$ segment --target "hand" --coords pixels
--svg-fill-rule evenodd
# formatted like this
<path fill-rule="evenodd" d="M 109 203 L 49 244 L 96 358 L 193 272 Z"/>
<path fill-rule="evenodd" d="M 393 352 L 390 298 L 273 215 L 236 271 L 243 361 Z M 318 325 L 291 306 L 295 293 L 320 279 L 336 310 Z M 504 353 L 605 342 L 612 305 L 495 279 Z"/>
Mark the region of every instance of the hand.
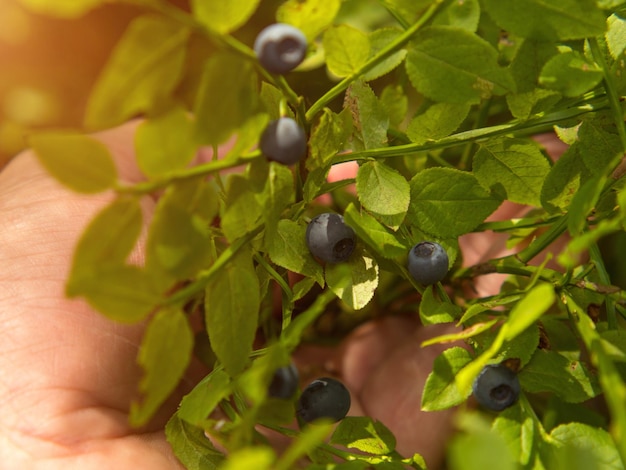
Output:
<path fill-rule="evenodd" d="M 4 262 L 0 274 L 0 323 L 4 327 L 0 360 L 0 459 L 7 468 L 81 469 L 128 468 L 157 470 L 181 468 L 165 439 L 163 425 L 173 411 L 181 394 L 195 383 L 204 371 L 192 367 L 179 392 L 147 428 L 136 430 L 128 425 L 129 405 L 135 396 L 141 372 L 135 361 L 145 324 L 125 325 L 112 322 L 91 309 L 85 302 L 64 298 L 64 288 L 75 243 L 88 222 L 112 198 L 110 194 L 83 196 L 65 189 L 48 175 L 31 152 L 26 152 L 13 160 L 0 174 L 0 258 Z M 424 338 L 444 333 L 450 326 L 422 327 L 415 318 L 394 317 L 369 322 L 349 335 L 338 349 L 301 348 L 296 359 L 303 372 L 311 372 L 321 366 L 340 376 L 351 392 L 353 399 L 352 415 L 366 414 L 380 420 L 394 432 L 398 440 L 398 451 L 407 456 L 421 452 L 432 469 L 436 468 L 442 460 L 446 439 L 452 430 L 451 411 L 428 413 L 420 411 L 421 390 L 435 358 L 443 346 L 419 347 Z M 142 178 L 132 155 L 135 122 L 96 136 L 110 148 L 122 179 L 132 182 Z M 155 201 L 144 197 L 143 208 L 147 221 L 154 209 Z M 131 256 L 140 261 L 141 252 L 138 248 Z"/>
<path fill-rule="evenodd" d="M 129 405 L 137 390 L 137 379 L 142 375 L 135 360 L 144 325 L 122 325 L 111 322 L 80 301 L 65 299 L 64 288 L 76 240 L 90 219 L 111 199 L 111 195 L 83 196 L 66 190 L 50 177 L 29 151 L 13 160 L 0 174 L 0 258 L 3 262 L 0 278 L 0 323 L 3 327 L 0 354 L 0 460 L 4 469 L 42 468 L 51 469 L 182 469 L 172 454 L 163 434 L 163 418 L 153 425 L 139 431 L 130 428 L 127 422 Z M 122 177 L 131 181 L 141 178 L 131 153 L 135 123 L 98 135 L 111 149 Z M 144 198 L 146 215 L 153 210 L 154 202 Z"/>

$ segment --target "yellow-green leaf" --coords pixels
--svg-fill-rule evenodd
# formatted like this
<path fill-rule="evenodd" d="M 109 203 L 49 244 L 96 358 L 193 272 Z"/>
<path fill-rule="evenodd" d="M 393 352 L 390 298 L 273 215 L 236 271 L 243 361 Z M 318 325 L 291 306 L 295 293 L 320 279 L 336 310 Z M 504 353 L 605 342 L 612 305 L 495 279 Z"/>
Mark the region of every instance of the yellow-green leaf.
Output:
<path fill-rule="evenodd" d="M 117 176 L 117 172 L 112 157 L 105 145 L 91 137 L 84 135 L 69 133 L 60 133 L 46 132 L 33 135 L 30 142 L 39 160 L 46 169 L 50 173 L 63 184 L 76 191 L 84 193 L 94 193 L 103 191 L 114 186 Z"/>

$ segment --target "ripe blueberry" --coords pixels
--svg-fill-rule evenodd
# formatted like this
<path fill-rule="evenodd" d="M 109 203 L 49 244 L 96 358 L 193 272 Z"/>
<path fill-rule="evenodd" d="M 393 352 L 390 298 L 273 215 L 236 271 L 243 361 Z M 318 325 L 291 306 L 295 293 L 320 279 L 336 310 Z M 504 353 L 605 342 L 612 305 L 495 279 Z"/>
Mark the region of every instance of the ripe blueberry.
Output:
<path fill-rule="evenodd" d="M 492 364 L 484 367 L 475 380 L 473 384 L 473 393 L 479 404 L 485 408 L 495 411 L 501 411 L 515 403 L 519 397 L 520 389 L 520 384 L 516 373 L 503 364 Z"/>
<path fill-rule="evenodd" d="M 268 391 L 268 395 L 274 398 L 289 399 L 293 397 L 298 388 L 299 376 L 298 370 L 293 363 L 290 365 L 278 368 L 274 374 Z"/>
<path fill-rule="evenodd" d="M 347 260 L 353 251 L 355 246 L 355 234 L 352 228 L 346 225 L 342 216 L 334 213 L 322 213 L 312 219 L 307 226 L 306 235 L 306 243 L 311 253 L 316 257 L 328 263 L 336 263 Z"/>
<path fill-rule="evenodd" d="M 408 258 L 408 269 L 413 278 L 421 284 L 426 285 L 434 284 L 443 279 L 448 271 L 448 255 L 441 245 L 435 242 L 426 241 L 417 244 L 410 250 Z"/>
<path fill-rule="evenodd" d="M 307 40 L 303 33 L 298 29 L 290 25 L 282 23 L 277 23 L 267 27 L 260 32 L 257 37 L 254 44 L 254 51 L 261 65 L 268 71 L 275 74 L 284 74 L 292 70 L 302 62 L 305 56 L 307 49 Z"/>
<path fill-rule="evenodd" d="M 350 409 L 351 401 L 350 393 L 342 383 L 334 379 L 324 377 L 314 381 L 305 388 L 299 398 L 296 409 L 296 413 L 304 422 L 309 423 L 318 419 L 323 418 L 329 419 L 336 422 L 344 418 Z"/>
<path fill-rule="evenodd" d="M 259 146 L 263 154 L 270 159 L 286 165 L 295 164 L 305 156 L 307 151 L 306 136 L 304 130 L 292 119 L 288 117 L 282 117 L 269 123 L 261 136 Z"/>

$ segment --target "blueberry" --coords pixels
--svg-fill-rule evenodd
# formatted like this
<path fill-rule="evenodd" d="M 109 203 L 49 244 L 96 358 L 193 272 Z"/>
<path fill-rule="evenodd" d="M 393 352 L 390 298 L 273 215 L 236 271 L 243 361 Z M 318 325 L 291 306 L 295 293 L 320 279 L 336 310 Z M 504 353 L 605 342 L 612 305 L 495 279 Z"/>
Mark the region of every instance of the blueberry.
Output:
<path fill-rule="evenodd" d="M 292 70 L 302 62 L 306 54 L 307 48 L 307 40 L 303 33 L 298 29 L 290 25 L 282 23 L 277 23 L 267 27 L 260 32 L 256 38 L 254 45 L 254 51 L 261 65 L 268 71 L 275 74 L 284 74 Z"/>
<path fill-rule="evenodd" d="M 350 409 L 351 401 L 350 393 L 342 383 L 335 379 L 323 377 L 314 381 L 305 388 L 300 396 L 297 404 L 296 413 L 304 422 L 309 423 L 318 419 L 323 418 L 329 419 L 336 422 L 344 418 Z"/>
<path fill-rule="evenodd" d="M 492 364 L 484 367 L 475 380 L 473 384 L 473 393 L 479 404 L 485 408 L 495 411 L 501 411 L 515 403 L 519 397 L 520 389 L 520 384 L 516 373 L 503 364 Z"/>
<path fill-rule="evenodd" d="M 264 155 L 270 159 L 288 165 L 295 164 L 305 156 L 307 151 L 306 135 L 303 129 L 292 119 L 288 117 L 282 117 L 269 123 L 261 136 L 259 147 Z"/>
<path fill-rule="evenodd" d="M 290 365 L 278 368 L 274 374 L 268 391 L 268 395 L 274 398 L 289 399 L 293 397 L 298 388 L 299 376 L 298 370 L 293 363 Z"/>
<path fill-rule="evenodd" d="M 421 284 L 426 285 L 434 284 L 442 280 L 448 272 L 448 255 L 441 245 L 435 242 L 426 241 L 417 244 L 410 250 L 408 258 L 408 269 L 413 278 Z"/>
<path fill-rule="evenodd" d="M 306 243 L 311 253 L 316 257 L 328 263 L 337 263 L 347 260 L 355 248 L 355 234 L 352 228 L 346 225 L 342 216 L 334 213 L 322 213 L 311 220 L 307 226 L 306 235 Z"/>

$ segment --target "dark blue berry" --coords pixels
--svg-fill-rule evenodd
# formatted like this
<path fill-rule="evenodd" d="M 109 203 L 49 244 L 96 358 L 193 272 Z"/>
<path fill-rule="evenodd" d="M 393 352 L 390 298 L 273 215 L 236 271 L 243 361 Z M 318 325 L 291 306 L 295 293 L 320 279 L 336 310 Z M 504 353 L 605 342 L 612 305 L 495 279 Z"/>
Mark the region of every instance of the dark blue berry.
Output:
<path fill-rule="evenodd" d="M 289 399 L 293 397 L 298 388 L 299 376 L 298 370 L 293 363 L 290 365 L 278 368 L 274 374 L 268 391 L 268 395 L 274 398 Z"/>
<path fill-rule="evenodd" d="M 261 136 L 259 147 L 264 155 L 270 159 L 288 165 L 294 164 L 301 160 L 306 154 L 307 150 L 306 135 L 303 129 L 298 125 L 296 121 L 288 117 L 282 117 L 269 123 Z"/>
<path fill-rule="evenodd" d="M 306 232 L 306 243 L 311 253 L 316 257 L 328 263 L 337 263 L 347 260 L 354 250 L 356 242 L 356 237 L 353 229 L 346 225 L 342 216 L 334 213 L 324 213 L 315 217 L 309 222 Z"/>
<path fill-rule="evenodd" d="M 350 393 L 342 383 L 335 379 L 323 377 L 314 381 L 305 388 L 300 396 L 297 404 L 296 413 L 305 423 L 309 423 L 319 419 L 324 418 L 336 422 L 344 418 L 350 409 L 351 401 Z"/>
<path fill-rule="evenodd" d="M 485 408 L 495 411 L 501 411 L 515 403 L 519 397 L 520 389 L 520 384 L 516 373 L 503 364 L 492 364 L 484 367 L 475 380 L 473 384 L 473 393 L 479 404 Z"/>
<path fill-rule="evenodd" d="M 440 281 L 446 276 L 449 267 L 448 265 L 449 261 L 448 256 L 445 250 L 442 246 L 435 242 L 426 241 L 417 244 L 410 250 L 408 258 L 408 269 L 413 278 L 421 284 L 426 285 L 434 284 Z"/>
<path fill-rule="evenodd" d="M 275 74 L 284 74 L 292 70 L 302 62 L 306 54 L 307 48 L 307 40 L 303 33 L 298 29 L 290 25 L 281 23 L 277 23 L 267 27 L 260 32 L 257 37 L 254 44 L 254 50 L 260 64 L 268 71 Z"/>

